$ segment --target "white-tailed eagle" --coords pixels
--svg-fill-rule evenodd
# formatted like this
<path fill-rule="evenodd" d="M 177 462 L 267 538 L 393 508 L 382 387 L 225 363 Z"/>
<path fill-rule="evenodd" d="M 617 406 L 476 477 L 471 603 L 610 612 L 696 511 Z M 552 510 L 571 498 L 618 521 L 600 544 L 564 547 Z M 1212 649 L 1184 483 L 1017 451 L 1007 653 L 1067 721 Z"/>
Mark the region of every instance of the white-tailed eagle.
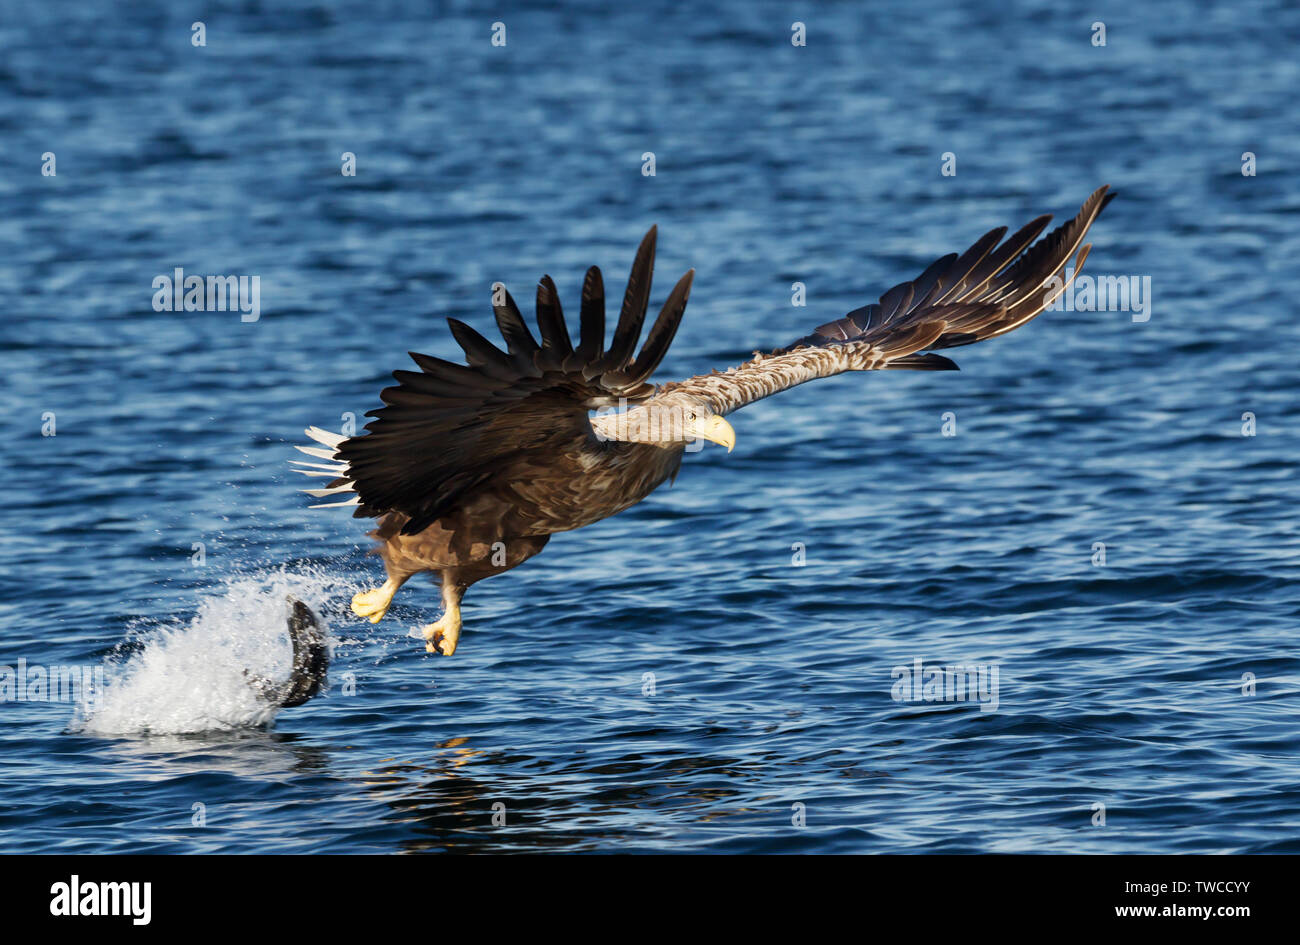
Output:
<path fill-rule="evenodd" d="M 297 447 L 322 462 L 298 463 L 301 473 L 331 480 L 311 496 L 341 498 L 323 507 L 354 506 L 356 516 L 379 519 L 374 533 L 388 576 L 382 587 L 353 597 L 353 612 L 378 623 L 396 592 L 413 575 L 427 571 L 439 576 L 445 613 L 422 630 L 429 652 L 453 654 L 461 631 L 460 603 L 468 586 L 513 568 L 542 550 L 552 534 L 589 525 L 636 504 L 677 473 L 688 443 L 700 438 L 733 448 L 736 434 L 725 416 L 752 402 L 811 380 L 847 372 L 884 369 L 955 370 L 957 365 L 937 351 L 992 338 L 1025 324 L 1064 291 L 1067 265 L 1078 274 L 1091 247 L 1082 241 L 1110 197 L 1105 186 L 1091 195 L 1075 217 L 1035 243 L 1052 218 L 1041 215 L 1005 239 L 1005 226 L 989 231 L 964 252 L 941 257 L 914 279 L 785 347 L 729 369 L 656 386 L 648 381 L 667 351 L 687 305 L 694 270 L 687 272 L 671 290 L 639 351 L 637 345 L 648 310 L 657 230 L 650 229 L 637 251 L 612 339 L 606 341 L 604 284 L 599 268 L 588 269 L 582 289 L 577 342 L 569 333 L 554 282 L 543 276 L 536 293 L 537 338 L 527 326 L 514 300 L 502 290 L 494 300 L 495 320 L 506 345 L 503 351 L 466 323 L 449 318 L 451 333 L 465 353 L 466 365 L 411 352 L 419 371 L 397 370 L 364 434 L 345 439 L 314 427 L 306 431 L 321 447 Z"/>

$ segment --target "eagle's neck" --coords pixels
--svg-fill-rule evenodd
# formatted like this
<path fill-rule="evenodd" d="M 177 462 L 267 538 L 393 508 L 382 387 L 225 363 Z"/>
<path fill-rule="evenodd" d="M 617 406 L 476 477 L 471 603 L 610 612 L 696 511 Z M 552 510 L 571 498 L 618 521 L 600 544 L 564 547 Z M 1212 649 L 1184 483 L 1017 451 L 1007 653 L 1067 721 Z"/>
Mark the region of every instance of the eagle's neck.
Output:
<path fill-rule="evenodd" d="M 591 418 L 592 431 L 597 441 L 611 443 L 636 444 L 665 450 L 680 452 L 686 441 L 682 411 L 674 404 L 652 399 L 644 404 L 632 407 L 622 411 L 604 414 Z"/>

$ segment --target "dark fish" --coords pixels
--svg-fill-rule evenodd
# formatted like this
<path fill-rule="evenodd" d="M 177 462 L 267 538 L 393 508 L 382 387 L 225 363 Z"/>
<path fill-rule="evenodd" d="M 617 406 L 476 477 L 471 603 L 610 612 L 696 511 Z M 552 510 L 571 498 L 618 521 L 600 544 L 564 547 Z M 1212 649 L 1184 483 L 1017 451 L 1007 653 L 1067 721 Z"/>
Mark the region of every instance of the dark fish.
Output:
<path fill-rule="evenodd" d="M 245 674 L 251 684 L 271 703 L 283 707 L 299 706 L 318 694 L 327 677 L 329 662 L 328 648 L 324 634 L 315 615 L 307 605 L 293 597 L 288 597 L 291 610 L 288 626 L 293 652 L 293 662 L 290 678 L 279 685 L 262 677 Z"/>

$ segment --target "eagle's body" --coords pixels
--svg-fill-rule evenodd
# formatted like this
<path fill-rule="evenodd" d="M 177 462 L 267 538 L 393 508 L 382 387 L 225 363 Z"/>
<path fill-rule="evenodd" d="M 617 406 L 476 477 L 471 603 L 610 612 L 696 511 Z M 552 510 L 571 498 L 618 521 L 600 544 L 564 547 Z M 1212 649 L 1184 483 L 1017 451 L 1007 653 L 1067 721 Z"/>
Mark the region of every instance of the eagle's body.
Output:
<path fill-rule="evenodd" d="M 389 578 L 381 588 L 354 597 L 353 611 L 378 622 L 401 584 L 423 570 L 440 575 L 445 614 L 423 630 L 430 652 L 454 653 L 460 633 L 460 602 L 466 588 L 485 577 L 511 569 L 541 551 L 552 534 L 588 525 L 634 505 L 677 474 L 688 444 L 704 438 L 732 448 L 735 432 L 722 417 L 751 402 L 810 380 L 850 371 L 884 369 L 955 370 L 948 358 L 921 350 L 954 347 L 1004 333 L 1030 320 L 1066 288 L 1068 262 L 1077 274 L 1089 250 L 1082 238 L 1110 197 L 1104 187 L 1092 195 L 1075 218 L 1034 244 L 1051 217 L 1038 217 L 1004 242 L 1005 227 L 989 232 L 965 252 L 940 258 L 913 282 L 903 283 L 870 304 L 779 350 L 732 368 L 654 387 L 647 380 L 666 352 L 686 307 L 693 269 L 673 288 L 639 353 L 634 350 L 647 312 L 656 230 L 648 232 L 637 254 L 613 338 L 605 345 L 603 282 L 598 269 L 588 270 L 582 292 L 580 341 L 573 344 L 549 276 L 538 285 L 537 318 L 541 341 L 534 339 L 509 294 L 497 288 L 493 308 L 508 350 L 501 351 L 464 323 L 449 319 L 453 335 L 466 353 L 466 366 L 412 353 L 422 372 L 398 370 L 364 435 L 346 439 L 313 427 L 307 433 L 325 447 L 298 448 L 329 463 L 301 463 L 303 473 L 332 480 L 312 495 L 347 497 L 335 505 L 356 506 L 356 515 L 380 519 L 374 533 Z"/>

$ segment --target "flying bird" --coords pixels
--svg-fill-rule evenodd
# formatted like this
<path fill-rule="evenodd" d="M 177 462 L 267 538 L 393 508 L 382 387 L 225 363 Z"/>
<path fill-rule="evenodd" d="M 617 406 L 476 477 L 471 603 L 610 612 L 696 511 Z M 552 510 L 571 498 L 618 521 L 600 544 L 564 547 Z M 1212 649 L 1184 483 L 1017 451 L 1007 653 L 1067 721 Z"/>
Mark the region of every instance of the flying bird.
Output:
<path fill-rule="evenodd" d="M 895 286 L 874 302 L 816 329 L 801 339 L 735 367 L 656 386 L 648 381 L 667 352 L 686 309 L 694 269 L 674 285 L 638 352 L 637 345 L 648 310 L 657 231 L 652 226 L 636 253 L 612 339 L 606 342 L 604 285 L 599 268 L 588 269 L 582 286 L 577 344 L 569 333 L 555 284 L 545 275 L 536 290 L 537 338 L 528 328 L 514 300 L 500 285 L 494 288 L 493 309 L 505 351 L 461 320 L 447 319 L 453 337 L 465 353 L 466 365 L 411 352 L 418 370 L 397 370 L 363 434 L 345 438 L 312 426 L 305 432 L 320 445 L 296 447 L 321 462 L 295 461 L 300 473 L 332 480 L 309 495 L 337 500 L 313 507 L 355 507 L 354 516 L 379 519 L 373 532 L 388 578 L 381 586 L 352 598 L 353 613 L 378 623 L 398 590 L 413 575 L 430 571 L 440 581 L 443 615 L 420 629 L 429 653 L 453 654 L 462 629 L 460 604 L 468 587 L 485 578 L 511 569 L 542 551 L 552 534 L 582 527 L 629 508 L 677 474 L 688 445 L 703 439 L 733 449 L 737 434 L 725 417 L 743 406 L 805 382 L 846 372 L 889 369 L 957 370 L 956 364 L 937 352 L 1010 332 L 1036 316 L 1068 287 L 1067 264 L 1078 274 L 1091 247 L 1083 238 L 1112 195 L 1103 186 L 1089 197 L 1077 215 L 1038 241 L 1052 217 L 1040 215 L 1005 240 L 1006 226 L 989 231 L 965 251 L 940 257 L 915 279 Z"/>

